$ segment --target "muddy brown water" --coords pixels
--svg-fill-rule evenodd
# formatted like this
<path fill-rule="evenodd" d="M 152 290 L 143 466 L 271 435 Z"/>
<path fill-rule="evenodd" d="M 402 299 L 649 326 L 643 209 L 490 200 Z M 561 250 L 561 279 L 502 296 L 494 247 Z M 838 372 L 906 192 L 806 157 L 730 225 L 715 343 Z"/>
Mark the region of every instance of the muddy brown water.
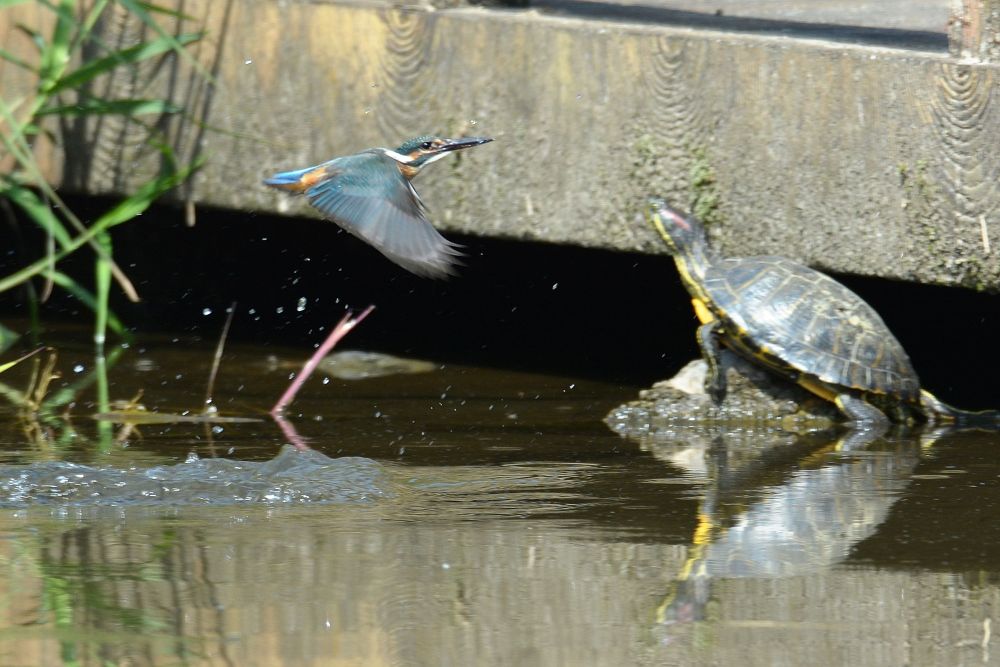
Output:
<path fill-rule="evenodd" d="M 603 415 L 639 390 L 598 381 L 446 364 L 431 372 L 347 381 L 319 376 L 310 380 L 288 415 L 303 451 L 265 413 L 287 383 L 302 350 L 232 346 L 225 356 L 214 396 L 222 414 L 261 417 L 256 423 L 102 425 L 92 420 L 94 359 L 86 349 L 61 348 L 56 392 L 66 384 L 80 388 L 66 418 L 26 423 L 6 400 L 0 408 L 0 563 L 0 665 L 802 665 L 1000 665 L 1000 648 L 992 634 L 1000 606 L 1000 436 L 985 432 L 897 433 L 846 451 L 836 433 L 791 438 L 757 430 L 724 435 L 680 429 L 625 440 L 602 423 Z M 211 359 L 210 345 L 167 339 L 121 349 L 108 371 L 110 399 L 140 399 L 149 411 L 198 411 Z M 27 367 L 0 376 L 7 388 L 23 388 Z"/>

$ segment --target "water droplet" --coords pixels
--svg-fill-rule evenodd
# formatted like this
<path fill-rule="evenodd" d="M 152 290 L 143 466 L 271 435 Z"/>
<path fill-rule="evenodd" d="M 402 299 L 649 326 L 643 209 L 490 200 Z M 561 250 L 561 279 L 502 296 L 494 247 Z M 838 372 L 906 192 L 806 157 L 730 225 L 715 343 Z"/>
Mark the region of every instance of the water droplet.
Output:
<path fill-rule="evenodd" d="M 248 58 L 244 60 L 244 65 L 251 65 L 253 62 L 252 58 Z"/>
<path fill-rule="evenodd" d="M 80 373 L 84 371 L 86 367 L 82 364 L 77 364 L 73 367 L 73 371 L 76 373 Z"/>
<path fill-rule="evenodd" d="M 330 383 L 330 378 L 328 377 L 324 377 L 322 380 L 322 384 L 327 385 Z"/>
<path fill-rule="evenodd" d="M 278 314 L 282 314 L 284 311 L 284 307 L 282 306 L 278 306 L 276 309 L 276 313 Z"/>
<path fill-rule="evenodd" d="M 224 431 L 224 427 L 220 425 L 216 425 L 212 427 L 212 433 L 216 434 L 220 434 Z"/>
<path fill-rule="evenodd" d="M 306 309 L 307 301 L 306 297 L 302 297 L 298 299 L 296 309 L 298 312 L 302 312 Z"/>
<path fill-rule="evenodd" d="M 204 316 L 208 316 L 212 314 L 212 309 L 208 307 L 204 307 L 202 311 L 202 315 Z"/>
<path fill-rule="evenodd" d="M 552 290 L 556 290 L 558 287 L 559 283 L 557 282 L 552 285 Z"/>

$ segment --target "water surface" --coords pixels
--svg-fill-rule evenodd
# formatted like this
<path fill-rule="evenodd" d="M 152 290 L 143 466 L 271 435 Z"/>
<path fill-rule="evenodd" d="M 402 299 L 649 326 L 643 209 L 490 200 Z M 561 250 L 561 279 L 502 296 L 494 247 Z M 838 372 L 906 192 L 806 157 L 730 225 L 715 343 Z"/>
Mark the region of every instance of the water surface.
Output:
<path fill-rule="evenodd" d="M 58 385 L 79 388 L 65 408 L 73 418 L 26 423 L 8 402 L 0 409 L 0 556 L 6 575 L 0 583 L 0 665 L 620 665 L 763 664 L 875 665 L 1000 664 L 992 631 L 1000 600 L 1000 439 L 995 433 L 900 433 L 846 448 L 841 433 L 817 433 L 796 437 L 764 431 L 709 433 L 681 429 L 624 440 L 600 421 L 611 407 L 634 396 L 638 388 L 576 378 L 447 365 L 428 372 L 351 381 L 319 377 L 310 381 L 289 415 L 295 438 L 265 415 L 301 359 L 293 350 L 233 347 L 224 359 L 214 398 L 223 414 L 261 418 L 255 423 L 121 425 L 94 421 L 93 358 L 84 350 L 60 349 Z M 131 346 L 114 359 L 108 374 L 110 396 L 161 412 L 199 411 L 212 354 L 208 346 L 168 340 Z M 13 389 L 24 386 L 26 367 L 1 378 Z"/>

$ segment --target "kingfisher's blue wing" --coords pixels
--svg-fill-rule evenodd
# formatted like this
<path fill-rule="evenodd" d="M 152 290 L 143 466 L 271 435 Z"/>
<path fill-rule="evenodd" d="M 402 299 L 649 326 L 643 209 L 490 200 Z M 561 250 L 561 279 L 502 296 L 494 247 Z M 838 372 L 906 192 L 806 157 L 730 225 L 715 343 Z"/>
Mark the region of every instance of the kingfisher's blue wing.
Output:
<path fill-rule="evenodd" d="M 370 244 L 395 263 L 416 274 L 431 277 L 443 277 L 454 272 L 460 253 L 457 245 L 444 238 L 427 220 L 425 207 L 410 183 L 401 173 L 392 159 L 378 152 L 367 152 L 356 155 L 335 159 L 316 168 L 319 178 L 305 193 L 312 205 L 337 224 Z"/>

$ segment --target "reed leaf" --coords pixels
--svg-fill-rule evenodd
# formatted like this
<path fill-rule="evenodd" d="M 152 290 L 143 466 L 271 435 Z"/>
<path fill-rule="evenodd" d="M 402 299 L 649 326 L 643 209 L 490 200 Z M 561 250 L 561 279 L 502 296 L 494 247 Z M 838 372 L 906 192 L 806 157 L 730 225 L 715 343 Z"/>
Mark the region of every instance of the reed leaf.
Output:
<path fill-rule="evenodd" d="M 12 53 L 0 47 L 0 58 L 23 69 L 29 70 L 33 70 L 34 68 L 31 64 Z"/>
<path fill-rule="evenodd" d="M 54 116 L 64 119 L 110 115 L 133 117 L 184 113 L 184 108 L 164 99 L 127 98 L 105 99 L 87 90 L 96 79 L 122 69 L 134 69 L 139 63 L 175 52 L 208 80 L 212 77 L 184 48 L 203 37 L 203 32 L 170 33 L 157 23 L 153 15 L 164 15 L 180 22 L 194 19 L 182 13 L 144 0 L 35 0 L 35 4 L 55 14 L 45 32 L 22 23 L 14 26 L 36 46 L 38 56 L 0 48 L 0 61 L 33 73 L 37 81 L 30 91 L 21 91 L 22 97 L 13 99 L 0 90 L 0 158 L 13 157 L 14 168 L 10 174 L 0 175 L 0 195 L 22 211 L 26 219 L 49 235 L 49 245 L 43 257 L 8 276 L 0 277 L 0 293 L 41 275 L 95 311 L 95 339 L 102 343 L 106 328 L 124 336 L 126 330 L 108 307 L 112 276 L 130 299 L 138 300 L 133 286 L 112 258 L 110 229 L 142 214 L 162 195 L 187 179 L 202 166 L 202 159 L 181 166 L 167 143 L 150 124 L 147 145 L 161 152 L 164 164 L 160 174 L 150 178 L 92 222 L 85 225 L 63 201 L 43 173 L 35 156 L 34 139 L 43 133 L 59 143 L 46 120 Z M 123 48 L 108 47 L 94 30 L 108 8 L 116 4 L 144 24 L 152 36 L 144 42 Z M 56 267 L 57 263 L 87 244 L 96 252 L 96 285 L 93 294 Z M 0 0 L 0 10 L 24 3 L 28 0 Z M 83 57 L 82 49 L 93 46 L 101 54 L 97 57 Z"/>
<path fill-rule="evenodd" d="M 58 115 L 64 117 L 75 117 L 93 115 L 124 115 L 133 116 L 153 114 L 171 114 L 183 111 L 182 107 L 170 103 L 164 100 L 154 99 L 133 99 L 105 100 L 96 98 L 82 100 L 74 104 L 43 108 L 37 114 L 41 116 L 50 115 Z"/>
<path fill-rule="evenodd" d="M 15 184 L 7 184 L 0 180 L 0 195 L 4 196 L 23 210 L 40 227 L 56 239 L 61 246 L 68 247 L 72 242 L 72 237 L 50 207 L 33 191 L 25 187 Z"/>
<path fill-rule="evenodd" d="M 39 90 L 44 94 L 50 91 L 66 70 L 70 60 L 70 49 L 76 18 L 73 14 L 74 0 L 62 0 L 58 6 L 42 1 L 41 4 L 47 5 L 55 11 L 57 16 L 51 39 L 47 47 L 43 49 L 41 61 L 39 68 Z"/>
<path fill-rule="evenodd" d="M 89 61 L 60 79 L 46 93 L 53 94 L 69 89 L 77 88 L 99 76 L 107 73 L 122 65 L 131 65 L 175 49 L 200 39 L 205 33 L 186 33 L 175 37 L 171 36 L 159 38 L 155 40 L 119 50 L 106 56 Z"/>
<path fill-rule="evenodd" d="M 11 361 L 0 364 L 0 373 L 3 373 L 19 363 L 31 357 L 46 348 L 40 347 L 17 358 Z"/>
<path fill-rule="evenodd" d="M 59 271 L 50 271 L 45 273 L 45 277 L 71 294 L 84 305 L 96 313 L 98 309 L 99 297 L 66 274 Z M 128 331 L 120 319 L 109 307 L 106 311 L 106 327 L 120 336 L 127 337 Z"/>
<path fill-rule="evenodd" d="M 141 186 L 139 190 L 128 197 L 103 215 L 88 229 L 74 238 L 67 246 L 58 251 L 50 258 L 43 258 L 0 280 L 0 294 L 20 284 L 47 271 L 52 263 L 60 261 L 92 240 L 102 232 L 114 226 L 124 223 L 141 214 L 160 196 L 183 182 L 203 165 L 204 159 L 198 159 L 193 163 L 185 166 L 173 173 L 161 176 Z"/>

